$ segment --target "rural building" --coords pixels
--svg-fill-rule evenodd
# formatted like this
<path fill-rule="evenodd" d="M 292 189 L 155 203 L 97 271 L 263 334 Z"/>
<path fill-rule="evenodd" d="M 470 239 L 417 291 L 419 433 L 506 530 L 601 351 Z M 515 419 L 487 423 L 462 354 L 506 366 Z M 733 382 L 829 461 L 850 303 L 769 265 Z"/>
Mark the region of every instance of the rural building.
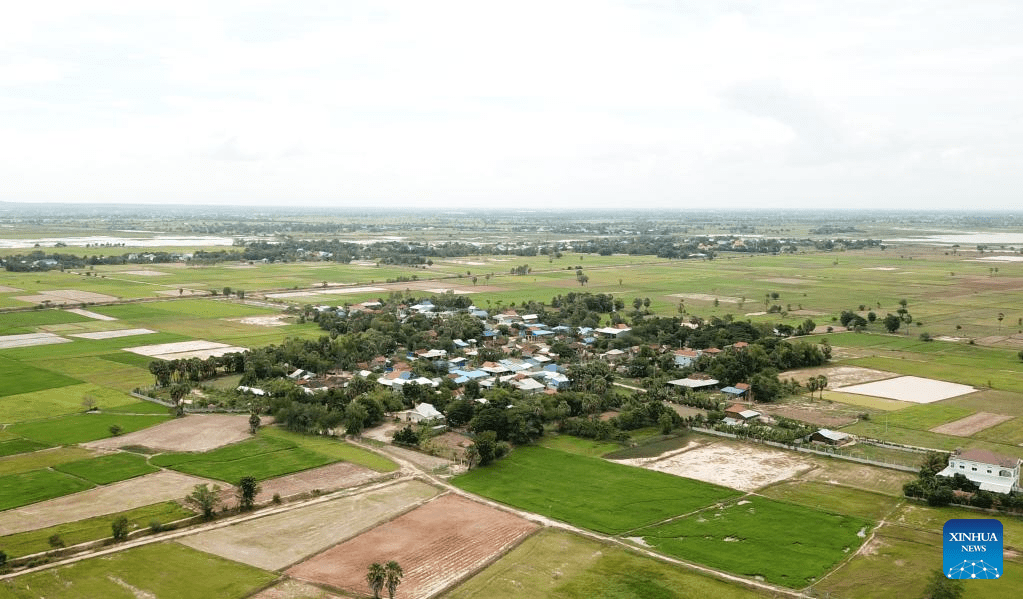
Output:
<path fill-rule="evenodd" d="M 1007 494 L 1019 487 L 1020 464 L 1021 459 L 981 449 L 969 449 L 964 451 L 954 453 L 950 458 L 948 465 L 937 475 L 951 477 L 957 474 L 962 474 L 971 481 L 979 485 L 981 490 L 990 491 Z"/>
<path fill-rule="evenodd" d="M 401 414 L 406 422 L 418 423 L 437 420 L 444 420 L 443 414 L 436 409 L 432 404 L 426 403 L 421 403 L 416 405 L 413 409 L 404 411 Z"/>
<path fill-rule="evenodd" d="M 822 443 L 836 446 L 843 445 L 852 441 L 853 439 L 852 435 L 846 433 L 824 429 L 820 429 L 810 435 L 810 441 Z"/>
<path fill-rule="evenodd" d="M 714 387 L 720 382 L 715 379 L 684 378 L 670 381 L 667 384 L 677 387 L 681 387 L 693 389 L 704 389 Z"/>

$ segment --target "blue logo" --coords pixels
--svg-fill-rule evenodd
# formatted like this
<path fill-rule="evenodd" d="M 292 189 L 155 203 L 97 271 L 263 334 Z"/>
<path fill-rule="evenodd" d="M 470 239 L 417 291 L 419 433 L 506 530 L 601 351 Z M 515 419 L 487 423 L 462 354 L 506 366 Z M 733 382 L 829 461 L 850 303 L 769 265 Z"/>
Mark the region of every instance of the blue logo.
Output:
<path fill-rule="evenodd" d="M 1003 525 L 998 519 L 951 519 L 946 522 L 943 528 L 943 571 L 948 578 L 957 579 L 997 579 L 1003 575 Z"/>

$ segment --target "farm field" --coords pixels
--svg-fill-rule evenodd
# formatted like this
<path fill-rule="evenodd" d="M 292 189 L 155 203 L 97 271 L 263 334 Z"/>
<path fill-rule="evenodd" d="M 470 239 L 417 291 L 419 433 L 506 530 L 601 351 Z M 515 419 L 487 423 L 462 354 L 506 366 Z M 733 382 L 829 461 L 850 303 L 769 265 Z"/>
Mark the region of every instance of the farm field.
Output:
<path fill-rule="evenodd" d="M 174 472 L 163 471 L 95 488 L 81 480 L 88 490 L 74 495 L 67 495 L 0 512 L 0 530 L 7 534 L 35 530 L 134 509 L 166 501 L 181 500 L 192 491 L 196 484 L 210 484 L 211 481 Z"/>
<path fill-rule="evenodd" d="M 838 484 L 831 484 L 801 480 L 792 480 L 776 484 L 760 490 L 758 494 L 773 499 L 797 504 L 817 510 L 878 521 L 891 513 L 901 500 L 895 497 L 848 487 Z"/>
<path fill-rule="evenodd" d="M 163 421 L 159 424 L 130 433 L 90 442 L 84 445 L 89 448 L 110 450 L 128 446 L 141 446 L 155 450 L 171 452 L 207 452 L 220 447 L 241 441 L 250 437 L 248 416 L 242 415 L 210 414 L 193 414 L 185 417 Z M 149 402 L 147 406 L 154 406 L 165 414 L 167 409 Z"/>
<path fill-rule="evenodd" d="M 67 546 L 111 537 L 111 522 L 121 516 L 129 520 L 131 530 L 148 527 L 155 521 L 164 524 L 190 517 L 195 514 L 176 502 L 170 501 L 98 517 L 89 518 L 69 523 L 0 537 L 0 546 L 11 557 L 18 557 L 52 550 L 48 540 L 54 534 L 59 535 Z"/>
<path fill-rule="evenodd" d="M 98 485 L 103 485 L 159 471 L 156 467 L 150 465 L 143 457 L 128 453 L 117 453 L 104 456 L 60 464 L 53 467 L 54 470 L 75 476 Z"/>
<path fill-rule="evenodd" d="M 39 597 L 54 599 L 67 599 L 89 597 L 117 599 L 136 599 L 143 597 L 150 599 L 241 599 L 272 581 L 276 575 L 241 564 L 199 552 L 175 543 L 158 543 L 86 560 L 67 566 L 24 575 L 0 583 L 0 599 L 35 599 Z"/>
<path fill-rule="evenodd" d="M 43 469 L 20 473 L 0 476 L 0 511 L 6 510 L 78 492 L 91 488 L 93 484 L 76 477 L 51 470 Z"/>
<path fill-rule="evenodd" d="M 541 447 L 592 457 L 598 457 L 623 449 L 620 444 L 581 438 L 563 434 L 555 435 L 547 434 L 538 442 Z"/>
<path fill-rule="evenodd" d="M 55 418 L 18 423 L 7 427 L 9 431 L 30 440 L 51 445 L 71 445 L 115 436 L 110 432 L 110 426 L 117 425 L 127 434 L 169 420 L 170 416 L 165 414 L 141 415 L 110 413 L 78 413 Z"/>
<path fill-rule="evenodd" d="M 759 576 L 769 582 L 794 588 L 802 588 L 812 583 L 836 564 L 849 552 L 857 549 L 864 539 L 856 533 L 863 534 L 873 523 L 862 518 L 828 513 L 796 505 L 754 496 L 701 511 L 667 523 L 634 531 L 633 536 L 642 537 L 644 544 L 666 554 L 751 577 Z"/>
<path fill-rule="evenodd" d="M 332 439 L 300 436 L 269 428 L 262 428 L 255 437 L 203 453 L 170 453 L 154 456 L 150 462 L 157 466 L 170 468 L 190 474 L 234 483 L 246 476 L 254 476 L 260 481 L 344 460 L 383 470 L 395 469 L 396 465 L 374 454 Z"/>
<path fill-rule="evenodd" d="M 515 516 L 449 493 L 288 569 L 287 573 L 295 578 L 326 585 L 353 593 L 368 594 L 369 589 L 365 581 L 366 563 L 394 561 L 404 565 L 404 578 L 395 596 L 404 599 L 433 595 L 487 564 L 490 560 L 515 546 L 526 536 L 536 530 L 537 525 Z"/>
<path fill-rule="evenodd" d="M 345 497 L 251 520 L 228 528 L 199 533 L 182 538 L 180 542 L 190 547 L 267 570 L 279 570 L 371 528 L 436 496 L 439 490 L 416 480 L 387 486 Z"/>
<path fill-rule="evenodd" d="M 521 597 L 569 599 L 633 599 L 639 597 L 655 597 L 661 599 L 686 599 L 698 597 L 711 597 L 717 599 L 751 599 L 771 596 L 714 579 L 616 547 L 558 530 L 544 529 L 528 538 L 506 555 L 442 597 L 446 599 L 517 599 Z"/>
<path fill-rule="evenodd" d="M 260 485 L 261 490 L 254 499 L 257 504 L 270 502 L 275 494 L 284 499 L 305 494 L 330 492 L 340 489 L 362 485 L 380 477 L 382 473 L 348 462 L 337 462 L 329 465 L 306 470 L 263 481 Z M 237 497 L 232 493 L 224 492 L 223 504 L 233 507 L 237 504 Z"/>
<path fill-rule="evenodd" d="M 0 475 L 21 473 L 54 466 L 60 464 L 92 457 L 93 452 L 77 447 L 64 447 L 7 456 L 0 459 Z"/>
<path fill-rule="evenodd" d="M 522 447 L 487 468 L 474 470 L 453 479 L 453 483 L 463 489 L 501 502 L 604 533 L 617 534 L 697 509 L 739 495 L 737 491 L 689 479 L 539 447 Z M 620 493 L 622 489 L 630 489 L 627 494 Z"/>

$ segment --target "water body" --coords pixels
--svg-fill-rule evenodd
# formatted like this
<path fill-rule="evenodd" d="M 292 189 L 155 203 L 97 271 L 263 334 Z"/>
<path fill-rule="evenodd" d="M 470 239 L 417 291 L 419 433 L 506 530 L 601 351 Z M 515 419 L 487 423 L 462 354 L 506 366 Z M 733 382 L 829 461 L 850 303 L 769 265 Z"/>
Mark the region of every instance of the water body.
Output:
<path fill-rule="evenodd" d="M 949 245 L 958 244 L 962 246 L 989 245 L 995 246 L 1002 245 L 1012 245 L 1019 246 L 1023 245 L 1023 232 L 968 232 L 966 233 L 927 235 L 906 238 L 886 239 L 887 242 L 919 243 L 939 245 Z"/>
<path fill-rule="evenodd" d="M 31 239 L 20 239 L 0 238 L 0 248 L 33 248 L 37 244 L 41 247 L 55 247 L 57 243 L 62 243 L 68 246 L 83 247 L 88 244 L 94 246 L 101 246 L 108 245 L 128 247 L 191 247 L 232 246 L 235 238 L 231 237 L 197 236 L 164 236 L 142 237 L 100 236 L 85 236 L 83 237 L 50 237 Z"/>

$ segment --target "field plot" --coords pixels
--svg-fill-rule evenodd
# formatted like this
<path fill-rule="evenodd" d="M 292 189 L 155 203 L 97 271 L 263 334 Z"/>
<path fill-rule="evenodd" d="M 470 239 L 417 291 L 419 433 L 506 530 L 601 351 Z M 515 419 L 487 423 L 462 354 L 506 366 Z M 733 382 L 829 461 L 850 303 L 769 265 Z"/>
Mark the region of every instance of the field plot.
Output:
<path fill-rule="evenodd" d="M 71 565 L 25 575 L 0 583 L 0 599 L 75 599 L 84 598 L 123 599 L 242 599 L 274 580 L 274 574 L 205 554 L 174 543 L 157 543 L 75 563 Z"/>
<path fill-rule="evenodd" d="M 916 478 L 917 474 L 818 456 L 808 456 L 817 467 L 801 476 L 804 480 L 824 482 L 833 485 L 841 485 L 893 496 L 902 497 L 902 488 L 905 483 Z"/>
<path fill-rule="evenodd" d="M 797 453 L 746 444 L 737 444 L 718 442 L 696 448 L 676 451 L 651 459 L 620 460 L 624 463 L 674 475 L 703 481 L 744 491 L 751 491 L 770 484 L 793 477 L 812 468 L 812 464 Z"/>
<path fill-rule="evenodd" d="M 26 312 L 5 313 L 0 320 L 0 333 L 6 334 L 19 333 L 29 333 L 38 332 L 38 327 L 57 324 L 79 323 L 87 321 L 85 317 L 62 310 L 52 309 Z"/>
<path fill-rule="evenodd" d="M 248 599 L 343 599 L 342 597 L 327 592 L 315 586 L 297 581 L 288 579 L 263 590 L 249 597 Z"/>
<path fill-rule="evenodd" d="M 44 445 L 31 452 L 0 457 L 0 475 L 21 473 L 51 467 L 64 463 L 94 457 L 92 452 L 76 447 L 63 447 L 43 450 Z"/>
<path fill-rule="evenodd" d="M 66 496 L 13 509 L 0 513 L 0 529 L 5 535 L 43 528 L 137 508 L 170 500 L 181 500 L 192 491 L 195 485 L 213 483 L 208 480 L 172 472 L 160 472 Z"/>
<path fill-rule="evenodd" d="M 573 534 L 552 529 L 544 529 L 528 538 L 502 558 L 453 590 L 443 595 L 447 599 L 511 599 L 555 597 L 559 599 L 633 599 L 638 598 L 679 599 L 706 598 L 721 599 L 752 599 L 766 596 L 745 588 L 702 576 L 694 572 L 613 546 L 604 544 Z"/>
<path fill-rule="evenodd" d="M 378 477 L 380 473 L 351 463 L 341 462 L 267 480 L 260 485 L 261 491 L 256 497 L 256 503 L 269 502 L 275 494 L 285 499 L 290 497 L 315 491 L 328 492 L 364 484 Z M 224 503 L 233 507 L 238 501 L 233 494 L 224 498 Z"/>
<path fill-rule="evenodd" d="M 739 495 L 735 490 L 671 475 L 614 463 L 599 459 L 537 447 L 524 447 L 486 468 L 477 469 L 452 480 L 454 484 L 469 491 L 521 508 L 601 532 L 616 534 L 647 525 Z"/>
<path fill-rule="evenodd" d="M 417 481 L 408 481 L 363 493 L 252 520 L 229 527 L 188 536 L 180 540 L 184 545 L 236 561 L 269 570 L 281 569 L 328 548 L 437 495 L 439 491 L 433 487 Z"/>
<path fill-rule="evenodd" d="M 78 477 L 98 485 L 102 485 L 153 473 L 159 470 L 156 467 L 149 465 L 145 458 L 134 454 L 124 453 L 117 453 L 104 456 L 66 463 L 54 466 L 54 470 Z"/>
<path fill-rule="evenodd" d="M 976 390 L 971 386 L 912 376 L 904 376 L 896 378 L 837 388 L 836 391 L 918 403 L 930 403 L 975 392 Z"/>
<path fill-rule="evenodd" d="M 126 432 L 136 431 L 170 419 L 169 415 L 150 414 L 144 415 L 109 413 L 79 413 L 61 417 L 9 425 L 8 430 L 25 438 L 50 445 L 72 445 L 113 436 L 109 429 L 112 425 L 116 425 Z"/>
<path fill-rule="evenodd" d="M 149 357 L 170 360 L 197 357 L 203 359 L 213 356 L 220 356 L 230 353 L 247 351 L 247 348 L 232 346 L 227 344 L 202 340 L 190 341 L 124 348 L 125 351 Z"/>
<path fill-rule="evenodd" d="M 0 441 L 0 458 L 30 452 L 34 452 L 48 447 L 47 445 L 24 439 L 12 439 L 4 441 Z"/>
<path fill-rule="evenodd" d="M 365 580 L 367 563 L 394 561 L 405 564 L 405 575 L 395 597 L 404 599 L 431 596 L 485 565 L 493 558 L 508 550 L 538 527 L 534 524 L 515 516 L 455 495 L 446 495 L 326 551 L 289 569 L 287 573 L 296 578 L 326 585 L 354 593 L 371 594 Z"/>
<path fill-rule="evenodd" d="M 115 449 L 127 446 L 142 446 L 156 450 L 174 452 L 205 452 L 247 439 L 251 436 L 249 432 L 248 416 L 216 414 L 196 414 L 182 418 L 172 419 L 142 430 L 131 433 L 87 443 L 86 447 L 97 449 Z"/>
<path fill-rule="evenodd" d="M 83 316 L 90 319 L 104 321 L 115 321 L 118 319 L 116 318 L 79 308 L 66 309 L 67 312 Z"/>
<path fill-rule="evenodd" d="M 139 276 L 167 276 L 171 273 L 148 269 L 142 269 L 140 270 L 134 270 L 120 271 L 120 274 L 125 274 Z"/>
<path fill-rule="evenodd" d="M 1013 418 L 1013 416 L 983 412 L 979 412 L 970 416 L 929 429 L 935 433 L 958 436 L 968 437 L 987 429 L 995 426 Z"/>
<path fill-rule="evenodd" d="M 105 294 L 79 290 L 63 289 L 61 290 L 52 290 L 42 291 L 34 295 L 16 296 L 18 300 L 35 304 L 39 304 L 47 302 L 56 305 L 108 302 L 115 301 L 120 298 Z"/>
<path fill-rule="evenodd" d="M 0 336 L 0 349 L 8 349 L 20 347 L 28 347 L 72 342 L 70 340 L 51 333 L 27 333 L 23 334 Z"/>
<path fill-rule="evenodd" d="M 295 323 L 289 321 L 289 316 L 285 315 L 273 315 L 269 316 L 253 316 L 236 319 L 229 319 L 242 324 L 257 326 L 270 327 L 284 326 Z"/>
<path fill-rule="evenodd" d="M 70 334 L 67 336 L 78 338 L 95 340 L 102 339 L 108 339 L 157 333 L 157 331 L 143 328 L 135 328 L 131 329 L 125 329 L 84 333 Z"/>
<path fill-rule="evenodd" d="M 748 499 L 713 508 L 664 524 L 636 531 L 635 536 L 643 537 L 644 543 L 666 554 L 751 577 L 760 577 L 770 582 L 794 588 L 802 588 L 815 580 L 861 544 L 870 522 L 861 518 L 825 513 L 797 505 L 752 496 Z"/>
<path fill-rule="evenodd" d="M 851 366 L 834 365 L 797 370 L 786 374 L 803 384 L 811 377 L 822 375 L 827 376 L 829 388 L 836 388 L 898 377 L 896 373 L 866 368 Z"/>
<path fill-rule="evenodd" d="M 78 492 L 91 488 L 93 484 L 72 476 L 50 470 L 36 470 L 28 472 L 0 476 L 0 511 L 22 506 Z M 0 526 L 0 531 L 5 530 Z"/>
<path fill-rule="evenodd" d="M 800 504 L 818 510 L 860 517 L 872 520 L 880 520 L 889 514 L 899 502 L 901 498 L 839 485 L 802 480 L 793 480 L 770 486 L 759 491 L 759 494 L 769 498 Z"/>

